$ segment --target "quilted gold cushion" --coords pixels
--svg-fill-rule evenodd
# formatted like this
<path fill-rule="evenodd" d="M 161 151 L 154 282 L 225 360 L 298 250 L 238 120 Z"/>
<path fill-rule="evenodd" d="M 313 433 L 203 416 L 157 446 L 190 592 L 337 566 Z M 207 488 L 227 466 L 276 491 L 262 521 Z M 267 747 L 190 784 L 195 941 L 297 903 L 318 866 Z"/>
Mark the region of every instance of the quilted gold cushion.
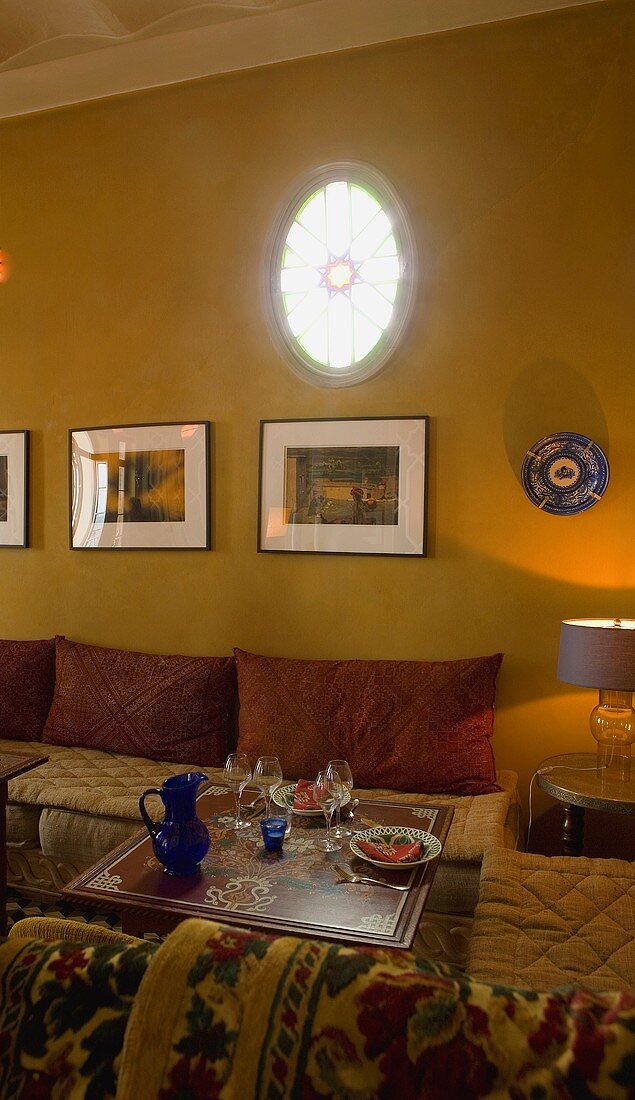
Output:
<path fill-rule="evenodd" d="M 164 761 L 158 761 L 95 749 L 46 745 L 49 762 L 9 783 L 9 802 L 136 820 L 141 827 L 138 805 L 139 796 L 146 787 L 161 786 L 166 777 L 180 771 L 199 770 L 195 762 L 180 764 Z M 207 775 L 220 775 L 217 769 L 207 769 Z M 0 740 L 0 752 L 5 744 Z M 162 805 L 157 798 L 157 810 Z"/>
<path fill-rule="evenodd" d="M 479 900 L 466 965 L 469 975 L 480 980 L 542 991 L 569 983 L 580 983 L 595 991 L 620 990 L 635 986 L 635 865 L 622 860 L 575 857 L 548 857 L 494 848 L 484 856 Z"/>
<path fill-rule="evenodd" d="M 76 748 L 48 745 L 46 750 L 51 759 L 45 764 L 9 783 L 10 802 L 135 820 L 139 820 L 138 799 L 144 788 L 161 785 L 164 778 L 178 771 L 196 770 L 195 763 L 179 765 L 87 748 Z M 408 794 L 386 790 L 356 791 L 362 797 L 376 797 L 423 805 L 445 805 L 454 807 L 454 816 L 444 855 L 452 860 L 481 859 L 486 847 L 505 844 L 505 823 L 509 808 L 516 797 L 516 775 L 512 772 L 502 772 L 496 776 L 503 791 L 481 796 L 464 796 Z M 222 783 L 222 769 L 207 768 L 206 773 L 216 783 Z M 4 745 L 0 739 L 0 752 Z"/>

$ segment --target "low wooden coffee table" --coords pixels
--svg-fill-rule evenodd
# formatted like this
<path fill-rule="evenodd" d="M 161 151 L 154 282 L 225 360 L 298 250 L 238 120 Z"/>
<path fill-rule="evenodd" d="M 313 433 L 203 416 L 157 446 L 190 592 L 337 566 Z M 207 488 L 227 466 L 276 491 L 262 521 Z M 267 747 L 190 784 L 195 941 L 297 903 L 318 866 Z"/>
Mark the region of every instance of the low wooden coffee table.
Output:
<path fill-rule="evenodd" d="M 420 866 L 389 871 L 355 858 L 346 840 L 339 852 L 325 853 L 315 848 L 315 840 L 324 834 L 324 819 L 294 816 L 291 834 L 285 839 L 283 855 L 265 853 L 258 824 L 247 836 L 233 832 L 233 797 L 224 789 L 212 787 L 198 798 L 198 815 L 209 825 L 211 846 L 198 874 L 184 879 L 166 875 L 153 854 L 150 838 L 145 830 L 129 839 L 66 887 L 62 894 L 69 899 L 120 912 L 123 931 L 133 934 L 147 932 L 166 933 L 187 917 L 201 917 L 276 933 L 301 935 L 352 943 L 407 948 L 412 945 L 441 855 Z M 371 800 L 361 802 L 355 811 L 354 828 L 359 831 L 373 824 L 407 825 L 432 832 L 444 845 L 453 815 L 452 808 L 429 808 Z M 370 877 L 409 886 L 403 893 L 380 886 L 341 884 L 334 868 L 335 862 Z"/>
<path fill-rule="evenodd" d="M 0 752 L 0 936 L 6 935 L 7 928 L 6 905 L 7 865 L 6 838 L 6 810 L 8 790 L 8 781 L 47 762 L 50 757 L 46 755 L 16 751 L 16 752 Z"/>

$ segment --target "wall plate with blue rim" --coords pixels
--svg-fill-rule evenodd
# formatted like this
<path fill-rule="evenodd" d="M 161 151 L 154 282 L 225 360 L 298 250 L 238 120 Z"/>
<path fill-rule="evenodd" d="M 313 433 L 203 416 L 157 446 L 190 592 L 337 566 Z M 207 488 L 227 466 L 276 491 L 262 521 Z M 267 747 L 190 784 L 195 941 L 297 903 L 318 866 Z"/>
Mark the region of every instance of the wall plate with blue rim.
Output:
<path fill-rule="evenodd" d="M 607 487 L 609 479 L 609 463 L 602 449 L 588 437 L 573 432 L 564 432 L 545 437 L 528 450 L 524 458 L 521 470 L 521 480 L 526 494 L 534 505 L 545 512 L 556 515 L 572 515 L 589 509 L 601 499 Z"/>

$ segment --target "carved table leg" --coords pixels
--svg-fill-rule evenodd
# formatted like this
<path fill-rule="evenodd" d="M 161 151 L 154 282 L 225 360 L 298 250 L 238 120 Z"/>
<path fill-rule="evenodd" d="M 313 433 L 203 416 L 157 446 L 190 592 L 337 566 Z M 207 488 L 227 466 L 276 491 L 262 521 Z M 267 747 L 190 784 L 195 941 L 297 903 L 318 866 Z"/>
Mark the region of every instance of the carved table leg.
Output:
<path fill-rule="evenodd" d="M 564 803 L 563 808 L 564 815 L 563 828 L 563 855 L 582 856 L 584 835 L 584 808 L 576 805 Z"/>

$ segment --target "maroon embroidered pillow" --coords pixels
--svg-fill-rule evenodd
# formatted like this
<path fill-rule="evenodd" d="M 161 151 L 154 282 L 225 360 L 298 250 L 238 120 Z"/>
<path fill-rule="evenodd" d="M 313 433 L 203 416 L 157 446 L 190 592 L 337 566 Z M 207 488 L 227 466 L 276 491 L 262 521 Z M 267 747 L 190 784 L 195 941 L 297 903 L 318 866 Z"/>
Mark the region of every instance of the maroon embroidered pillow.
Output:
<path fill-rule="evenodd" d="M 0 737 L 13 740 L 41 740 L 44 727 L 53 695 L 55 676 L 55 641 L 50 639 L 31 641 L 0 640 Z"/>
<path fill-rule="evenodd" d="M 254 760 L 261 754 L 278 755 L 286 778 L 312 778 L 331 758 L 345 758 L 350 763 L 356 787 L 461 794 L 479 794 L 498 790 L 491 742 L 495 681 L 502 659 L 502 654 L 463 660 L 432 662 L 402 661 L 336 661 L 269 658 L 235 650 L 240 705 L 238 749 Z"/>
<path fill-rule="evenodd" d="M 56 641 L 56 677 L 54 698 L 44 732 L 44 741 L 54 744 L 97 748 L 146 758 L 221 767 L 226 757 L 228 731 L 235 691 L 235 671 L 233 657 L 220 658 L 152 655 L 81 644 L 58 637 Z"/>

